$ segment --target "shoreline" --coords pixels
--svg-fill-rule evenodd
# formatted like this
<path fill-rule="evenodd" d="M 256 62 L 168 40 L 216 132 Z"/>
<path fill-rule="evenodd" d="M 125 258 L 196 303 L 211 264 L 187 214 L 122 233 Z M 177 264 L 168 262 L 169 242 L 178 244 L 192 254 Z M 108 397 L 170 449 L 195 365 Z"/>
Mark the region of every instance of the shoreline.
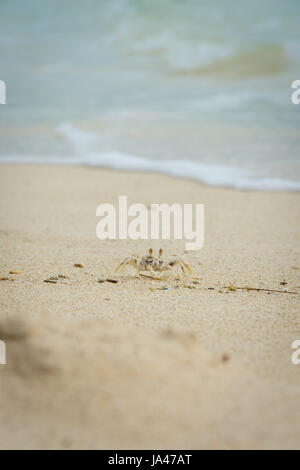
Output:
<path fill-rule="evenodd" d="M 205 186 L 197 182 L 154 173 L 122 171 L 74 166 L 0 165 L 1 196 L 0 201 L 1 276 L 10 278 L 0 282 L 0 334 L 7 336 L 8 365 L 0 367 L 0 395 L 3 406 L 0 415 L 0 447 L 37 448 L 45 447 L 73 448 L 299 448 L 298 438 L 300 424 L 296 412 L 300 387 L 299 369 L 291 363 L 291 344 L 299 335 L 300 265 L 299 193 L 251 191 Z M 205 238 L 203 250 L 184 253 L 184 241 L 111 240 L 102 242 L 96 238 L 96 207 L 103 202 L 116 203 L 120 194 L 127 194 L 129 203 L 205 203 Z M 192 268 L 196 281 L 190 276 L 178 280 L 180 271 L 176 269 L 161 282 L 137 277 L 131 268 L 118 275 L 113 271 L 124 258 L 134 253 L 141 256 L 151 247 L 156 251 L 162 246 L 167 256 L 180 255 Z M 298 295 L 271 292 L 223 289 L 225 285 L 295 291 Z M 52 283 L 44 283 L 45 279 L 60 274 L 67 276 Z M 119 283 L 98 282 L 98 278 L 116 277 Z M 16 325 L 22 324 L 19 339 L 12 339 Z M 27 433 L 16 431 L 19 420 Z"/>
<path fill-rule="evenodd" d="M 124 154 L 119 152 L 107 151 L 109 152 L 90 153 L 89 157 L 74 156 L 64 157 L 30 157 L 9 156 L 0 158 L 0 165 L 5 165 L 62 166 L 78 166 L 84 168 L 92 168 L 105 171 L 114 171 L 128 173 L 137 173 L 158 175 L 193 182 L 208 187 L 250 192 L 283 192 L 300 193 L 300 182 L 296 180 L 292 180 L 275 177 L 262 177 L 256 176 L 252 171 L 228 165 L 216 164 L 208 164 L 190 160 L 169 160 L 153 159 Z"/>

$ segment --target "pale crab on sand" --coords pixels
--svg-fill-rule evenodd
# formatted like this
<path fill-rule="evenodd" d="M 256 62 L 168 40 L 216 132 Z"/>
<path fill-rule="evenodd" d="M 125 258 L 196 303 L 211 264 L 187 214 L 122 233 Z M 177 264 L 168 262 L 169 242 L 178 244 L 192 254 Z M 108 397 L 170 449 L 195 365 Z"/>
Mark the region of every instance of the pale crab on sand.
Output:
<path fill-rule="evenodd" d="M 171 260 L 166 260 L 162 258 L 163 251 L 161 248 L 159 251 L 158 256 L 153 255 L 153 251 L 151 247 L 147 255 L 140 257 L 133 255 L 124 259 L 116 269 L 115 272 L 119 270 L 124 270 L 127 266 L 131 266 L 135 268 L 138 276 L 142 271 L 149 271 L 155 278 L 157 272 L 161 273 L 173 269 L 177 265 L 179 265 L 183 273 L 186 274 L 186 270 L 192 273 L 191 268 L 180 258 L 175 258 Z"/>

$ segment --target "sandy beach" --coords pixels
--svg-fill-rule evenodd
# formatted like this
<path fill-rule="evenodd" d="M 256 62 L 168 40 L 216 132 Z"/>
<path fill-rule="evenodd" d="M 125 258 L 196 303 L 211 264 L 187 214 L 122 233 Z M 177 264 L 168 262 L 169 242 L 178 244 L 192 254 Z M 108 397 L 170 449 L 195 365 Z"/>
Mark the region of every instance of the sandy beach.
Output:
<path fill-rule="evenodd" d="M 299 193 L 250 192 L 206 187 L 194 182 L 150 173 L 122 172 L 71 166 L 0 165 L 0 205 L 1 275 L 0 288 L 0 337 L 7 345 L 7 364 L 0 366 L 0 449 L 138 448 L 233 449 L 300 448 L 300 367 L 291 363 L 291 343 L 300 337 L 299 303 L 300 299 L 300 260 Z M 165 241 L 99 240 L 96 236 L 96 207 L 105 201 L 116 204 L 121 194 L 128 195 L 128 202 L 155 203 L 205 203 L 205 242 L 203 250 L 184 253 L 184 241 Z M 191 266 L 193 274 L 179 279 L 180 271 L 176 269 L 160 281 L 138 277 L 130 266 L 124 273 L 115 274 L 114 270 L 123 259 L 132 254 L 143 255 L 151 247 L 156 250 L 163 246 L 167 257 L 177 253 Z M 43 281 L 59 274 L 64 275 L 51 284 Z M 228 286 L 266 289 L 261 291 L 227 288 Z M 118 283 L 98 282 L 98 278 L 114 278 Z M 267 289 L 299 293 L 271 292 Z"/>

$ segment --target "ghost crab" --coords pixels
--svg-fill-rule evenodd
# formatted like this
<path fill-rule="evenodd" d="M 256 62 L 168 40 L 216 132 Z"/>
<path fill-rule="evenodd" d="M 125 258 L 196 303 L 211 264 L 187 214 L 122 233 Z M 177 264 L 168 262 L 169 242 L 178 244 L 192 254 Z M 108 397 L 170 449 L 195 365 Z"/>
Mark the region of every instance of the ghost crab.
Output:
<path fill-rule="evenodd" d="M 171 260 L 166 260 L 162 258 L 163 251 L 162 248 L 159 251 L 158 256 L 154 256 L 152 248 L 150 248 L 148 254 L 140 257 L 133 255 L 124 259 L 116 269 L 115 272 L 120 270 L 124 271 L 127 266 L 131 266 L 135 268 L 138 276 L 143 271 L 150 271 L 150 274 L 156 279 L 161 279 L 156 277 L 156 273 L 160 273 L 168 271 L 172 269 L 177 265 L 179 265 L 184 275 L 186 274 L 186 270 L 192 273 L 191 268 L 180 258 L 175 258 Z"/>

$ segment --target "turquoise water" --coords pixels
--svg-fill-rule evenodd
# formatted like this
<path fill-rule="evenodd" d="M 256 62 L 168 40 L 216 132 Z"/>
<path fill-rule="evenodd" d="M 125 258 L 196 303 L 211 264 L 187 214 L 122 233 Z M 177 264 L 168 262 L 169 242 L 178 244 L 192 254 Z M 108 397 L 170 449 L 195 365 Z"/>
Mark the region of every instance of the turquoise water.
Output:
<path fill-rule="evenodd" d="M 0 159 L 15 161 L 64 161 L 110 166 L 112 161 L 115 168 L 136 167 L 196 178 L 207 183 L 245 188 L 276 189 L 300 189 L 300 107 L 291 103 L 291 82 L 300 78 L 300 2 L 296 0 L 266 0 L 262 1 L 214 0 L 207 1 L 185 0 L 88 0 L 84 2 L 77 0 L 44 0 L 0 0 L 0 79 L 5 80 L 7 88 L 7 105 L 0 105 Z"/>

